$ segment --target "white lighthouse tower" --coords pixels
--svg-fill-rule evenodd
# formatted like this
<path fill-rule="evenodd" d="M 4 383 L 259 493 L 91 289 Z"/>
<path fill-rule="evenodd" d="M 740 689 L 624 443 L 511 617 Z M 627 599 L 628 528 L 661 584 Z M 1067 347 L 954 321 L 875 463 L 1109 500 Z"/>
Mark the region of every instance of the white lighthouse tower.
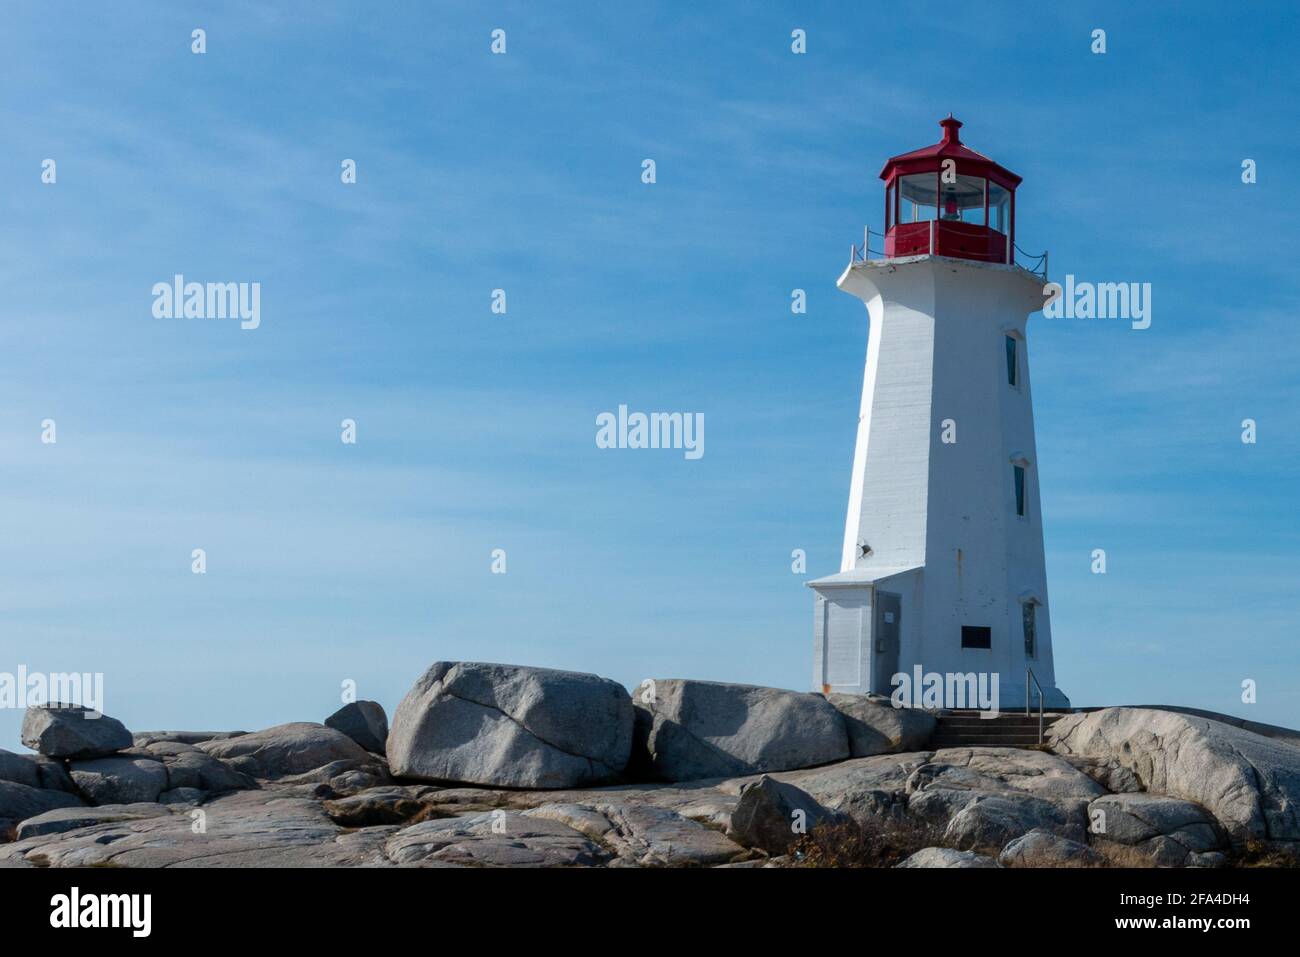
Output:
<path fill-rule="evenodd" d="M 1069 700 L 1055 685 L 1026 336 L 1027 315 L 1042 308 L 1046 267 L 1035 273 L 1015 263 L 1015 193 L 1021 177 L 960 143 L 959 120 L 947 118 L 940 143 L 889 159 L 880 175 L 885 184 L 884 259 L 872 259 L 865 241 L 836 285 L 866 303 L 870 326 L 840 572 L 808 583 L 815 591 L 813 688 L 817 691 L 891 694 L 894 674 L 997 675 L 1001 709 L 1024 708 L 1028 671 L 1041 687 L 1047 709 L 1069 708 Z"/>

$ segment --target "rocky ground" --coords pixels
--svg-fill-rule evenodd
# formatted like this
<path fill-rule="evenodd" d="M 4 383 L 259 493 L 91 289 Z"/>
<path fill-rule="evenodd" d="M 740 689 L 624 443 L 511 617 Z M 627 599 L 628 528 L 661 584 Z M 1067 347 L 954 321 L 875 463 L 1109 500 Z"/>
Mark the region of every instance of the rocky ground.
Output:
<path fill-rule="evenodd" d="M 429 669 L 397 708 L 390 733 L 383 710 L 372 701 L 349 704 L 322 724 L 301 722 L 254 732 L 138 732 L 72 707 L 29 709 L 22 739 L 35 755 L 0 754 L 0 867 L 334 866 L 666 866 L 733 867 L 892 865 L 907 867 L 1214 867 L 1261 861 L 1286 864 L 1300 859 L 1300 751 L 1293 731 L 1270 736 L 1200 715 L 1150 709 L 1111 709 L 1059 718 L 1044 749 L 926 748 L 936 719 L 923 711 L 896 710 L 880 699 L 679 680 L 654 682 L 632 693 L 597 676 L 500 665 L 440 662 Z"/>

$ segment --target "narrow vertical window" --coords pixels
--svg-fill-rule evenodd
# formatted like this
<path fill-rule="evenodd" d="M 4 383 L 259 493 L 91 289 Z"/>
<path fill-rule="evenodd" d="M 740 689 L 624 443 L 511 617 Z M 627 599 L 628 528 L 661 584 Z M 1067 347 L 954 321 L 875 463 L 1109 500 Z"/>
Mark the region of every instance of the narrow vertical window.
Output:
<path fill-rule="evenodd" d="M 1021 517 L 1025 516 L 1025 467 L 1018 465 L 1014 465 L 1014 472 L 1015 502 L 1016 504 L 1016 515 Z"/>
<path fill-rule="evenodd" d="M 1024 633 L 1025 652 L 1026 658 L 1034 658 L 1036 654 L 1036 602 L 1028 601 L 1022 604 L 1023 629 Z"/>
<path fill-rule="evenodd" d="M 1007 371 L 1007 380 L 1009 385 L 1016 386 L 1018 381 L 1018 368 L 1017 341 L 1015 337 L 1006 335 L 1005 340 Z"/>

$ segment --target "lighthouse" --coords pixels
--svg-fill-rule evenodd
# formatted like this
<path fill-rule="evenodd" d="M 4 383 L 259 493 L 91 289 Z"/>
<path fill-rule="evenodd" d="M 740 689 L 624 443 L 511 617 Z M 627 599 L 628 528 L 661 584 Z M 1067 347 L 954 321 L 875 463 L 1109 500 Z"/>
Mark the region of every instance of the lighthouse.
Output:
<path fill-rule="evenodd" d="M 1022 178 L 961 142 L 959 120 L 943 119 L 941 142 L 888 159 L 879 175 L 884 184 L 883 248 L 875 259 L 870 230 L 836 285 L 865 303 L 869 322 L 865 368 L 839 573 L 808 582 L 814 593 L 814 691 L 893 694 L 896 675 L 978 676 L 997 680 L 999 708 L 1009 710 L 1042 700 L 1047 710 L 1070 707 L 1055 681 L 1026 332 L 1028 315 L 1043 308 L 1047 255 L 1026 262 L 1016 248 L 1015 196 Z"/>

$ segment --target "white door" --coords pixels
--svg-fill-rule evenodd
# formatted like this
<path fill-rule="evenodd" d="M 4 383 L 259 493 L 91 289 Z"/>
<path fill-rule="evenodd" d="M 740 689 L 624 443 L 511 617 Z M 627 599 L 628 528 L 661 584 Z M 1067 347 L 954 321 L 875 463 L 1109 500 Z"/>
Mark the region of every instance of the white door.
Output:
<path fill-rule="evenodd" d="M 858 599 L 837 599 L 826 600 L 825 642 L 826 646 L 826 684 L 841 687 L 859 686 L 861 680 L 861 663 L 864 624 L 869 621 L 870 608 L 868 602 Z"/>

